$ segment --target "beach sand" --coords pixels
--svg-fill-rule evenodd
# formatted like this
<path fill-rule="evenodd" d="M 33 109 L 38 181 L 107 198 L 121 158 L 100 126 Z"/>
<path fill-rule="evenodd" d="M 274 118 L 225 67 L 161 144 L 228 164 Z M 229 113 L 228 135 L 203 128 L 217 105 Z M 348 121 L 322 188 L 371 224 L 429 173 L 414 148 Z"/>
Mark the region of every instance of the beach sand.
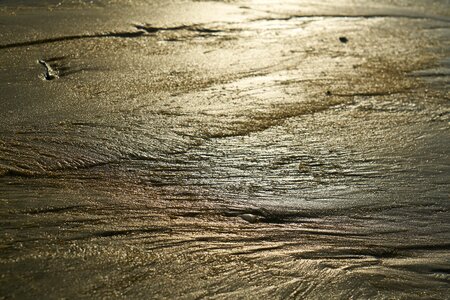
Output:
<path fill-rule="evenodd" d="M 450 20 L 449 1 L 164 1 L 0 1 L 0 299 L 59 298 L 196 299 L 448 299 L 450 278 L 449 129 Z"/>

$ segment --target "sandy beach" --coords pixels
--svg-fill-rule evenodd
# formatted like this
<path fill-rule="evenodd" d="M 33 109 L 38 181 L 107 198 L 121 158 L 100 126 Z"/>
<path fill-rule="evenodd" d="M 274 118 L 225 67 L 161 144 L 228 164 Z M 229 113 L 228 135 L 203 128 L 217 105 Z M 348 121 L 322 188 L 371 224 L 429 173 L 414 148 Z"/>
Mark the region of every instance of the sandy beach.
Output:
<path fill-rule="evenodd" d="M 125 1 L 79 1 L 0 1 L 0 299 L 440 299 L 448 299 L 450 292 L 450 167 L 449 150 L 450 2 L 445 0 L 361 1 L 195 1 L 191 0 Z"/>

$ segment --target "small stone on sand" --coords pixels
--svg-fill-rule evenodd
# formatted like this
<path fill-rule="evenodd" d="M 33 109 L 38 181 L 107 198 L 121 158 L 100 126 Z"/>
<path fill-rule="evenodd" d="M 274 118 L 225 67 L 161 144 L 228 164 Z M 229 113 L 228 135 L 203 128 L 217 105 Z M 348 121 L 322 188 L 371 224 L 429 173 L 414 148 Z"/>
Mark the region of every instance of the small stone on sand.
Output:
<path fill-rule="evenodd" d="M 242 219 L 250 223 L 254 223 L 258 222 L 259 218 L 257 215 L 251 214 L 242 214 L 240 215 L 239 215 Z"/>

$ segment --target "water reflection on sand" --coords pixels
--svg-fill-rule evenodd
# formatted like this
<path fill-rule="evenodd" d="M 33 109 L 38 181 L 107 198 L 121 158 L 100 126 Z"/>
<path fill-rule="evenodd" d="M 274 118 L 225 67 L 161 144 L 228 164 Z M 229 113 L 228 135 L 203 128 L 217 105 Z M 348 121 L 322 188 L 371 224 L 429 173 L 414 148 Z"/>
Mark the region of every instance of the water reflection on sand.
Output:
<path fill-rule="evenodd" d="M 446 298 L 449 290 L 449 249 L 448 78 L 449 20 L 446 1 L 406 1 L 402 3 L 356 1 L 320 2 L 205 1 L 105 2 L 24 2 L 6 2 L 0 10 L 0 132 L 0 298 L 60 297 L 130 298 L 308 298 Z"/>

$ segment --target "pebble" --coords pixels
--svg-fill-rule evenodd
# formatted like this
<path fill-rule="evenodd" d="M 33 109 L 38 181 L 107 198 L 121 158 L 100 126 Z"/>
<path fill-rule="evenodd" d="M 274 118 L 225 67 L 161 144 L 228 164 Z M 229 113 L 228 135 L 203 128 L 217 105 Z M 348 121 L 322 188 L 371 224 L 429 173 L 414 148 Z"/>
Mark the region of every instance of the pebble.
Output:
<path fill-rule="evenodd" d="M 252 214 L 243 214 L 239 215 L 242 219 L 250 223 L 255 223 L 259 221 L 259 216 Z"/>

